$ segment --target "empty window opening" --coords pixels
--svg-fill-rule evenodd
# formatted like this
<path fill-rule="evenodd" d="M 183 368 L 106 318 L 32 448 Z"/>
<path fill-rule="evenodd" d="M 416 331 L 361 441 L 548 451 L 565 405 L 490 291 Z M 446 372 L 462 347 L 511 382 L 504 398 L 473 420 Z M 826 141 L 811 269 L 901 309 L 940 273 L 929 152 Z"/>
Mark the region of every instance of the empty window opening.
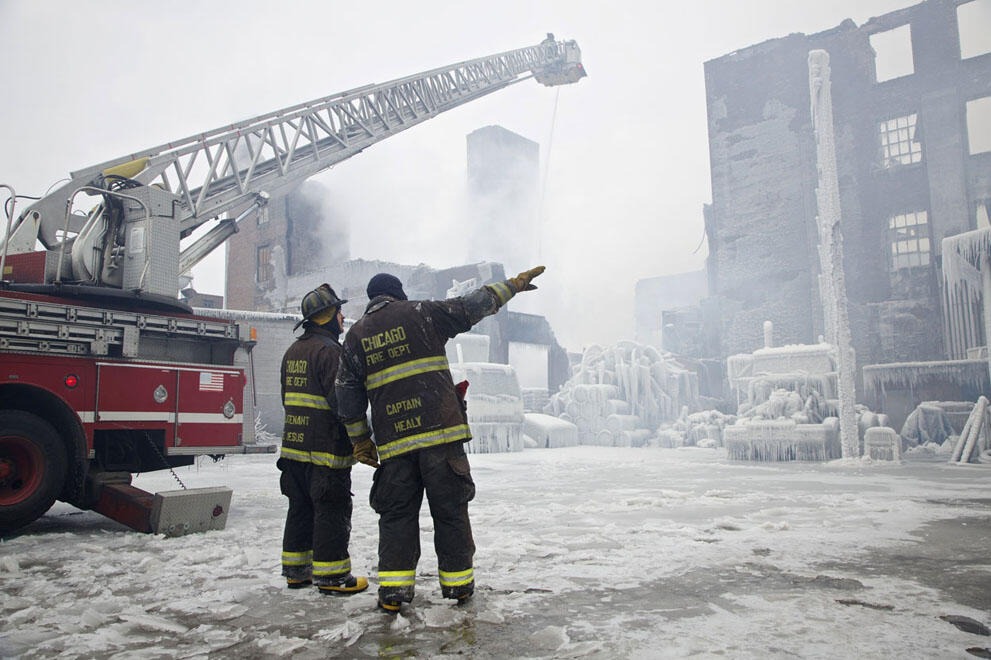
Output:
<path fill-rule="evenodd" d="M 910 25 L 907 24 L 894 29 L 869 35 L 870 44 L 875 54 L 875 60 L 876 82 L 881 82 L 913 74 L 914 70 Z"/>
<path fill-rule="evenodd" d="M 930 259 L 930 244 L 928 226 L 928 211 L 917 211 L 891 216 L 889 220 L 889 234 L 891 259 L 890 266 L 892 273 L 902 269 L 929 265 Z"/>
<path fill-rule="evenodd" d="M 973 0 L 957 7 L 957 19 L 960 42 L 961 58 L 966 59 L 991 52 L 991 0 Z"/>
<path fill-rule="evenodd" d="M 984 97 L 966 102 L 966 110 L 967 128 L 969 140 L 969 153 L 973 155 L 978 153 L 991 152 L 991 97 Z"/>
<path fill-rule="evenodd" d="M 920 162 L 922 158 L 922 149 L 921 144 L 917 139 L 917 114 L 913 114 L 881 121 L 878 125 L 880 134 L 881 148 L 881 165 L 886 168 L 898 165 L 907 165 Z"/>
<path fill-rule="evenodd" d="M 274 268 L 271 262 L 271 250 L 270 246 L 261 246 L 257 248 L 256 282 L 266 282 L 274 279 Z"/>

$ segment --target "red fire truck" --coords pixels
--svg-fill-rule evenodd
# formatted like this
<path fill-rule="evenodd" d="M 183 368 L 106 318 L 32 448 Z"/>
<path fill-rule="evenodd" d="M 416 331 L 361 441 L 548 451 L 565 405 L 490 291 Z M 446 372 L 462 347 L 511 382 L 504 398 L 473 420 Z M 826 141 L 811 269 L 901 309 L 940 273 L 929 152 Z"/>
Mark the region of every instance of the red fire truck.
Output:
<path fill-rule="evenodd" d="M 464 62 L 386 83 L 367 86 L 300 104 L 73 172 L 67 182 L 16 213 L 18 194 L 5 184 L 7 225 L 0 260 L 0 531 L 8 533 L 37 519 L 58 499 L 105 514 L 138 530 L 171 534 L 224 527 L 231 493 L 222 487 L 149 494 L 130 485 L 132 474 L 191 464 L 196 456 L 241 453 L 252 441 L 254 416 L 246 388 L 250 378 L 250 335 L 239 323 L 196 314 L 178 299 L 180 277 L 237 230 L 239 221 L 263 212 L 271 195 L 283 195 L 309 177 L 382 140 L 445 111 L 530 77 L 547 86 L 573 83 L 585 76 L 578 44 L 549 37 L 540 44 Z M 97 198 L 89 209 L 80 195 Z M 191 236 L 210 221 L 213 228 Z"/>

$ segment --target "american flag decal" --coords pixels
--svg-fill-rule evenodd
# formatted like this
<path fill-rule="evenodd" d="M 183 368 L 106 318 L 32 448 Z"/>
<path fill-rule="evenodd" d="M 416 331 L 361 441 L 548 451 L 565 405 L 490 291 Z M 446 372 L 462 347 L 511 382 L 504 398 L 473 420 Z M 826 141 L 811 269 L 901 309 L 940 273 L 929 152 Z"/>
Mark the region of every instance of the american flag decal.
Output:
<path fill-rule="evenodd" d="M 199 385 L 199 391 L 215 391 L 219 392 L 223 391 L 223 373 L 203 371 L 204 372 L 200 372 Z"/>

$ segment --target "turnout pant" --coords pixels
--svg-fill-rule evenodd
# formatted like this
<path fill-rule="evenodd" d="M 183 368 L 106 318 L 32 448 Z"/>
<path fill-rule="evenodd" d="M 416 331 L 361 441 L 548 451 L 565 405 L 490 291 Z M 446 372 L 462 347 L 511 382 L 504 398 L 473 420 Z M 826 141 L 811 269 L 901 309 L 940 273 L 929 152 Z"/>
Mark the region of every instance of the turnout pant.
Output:
<path fill-rule="evenodd" d="M 281 471 L 280 486 L 289 503 L 283 539 L 282 574 L 292 580 L 312 579 L 316 585 L 332 585 L 341 581 L 352 571 L 348 549 L 351 526 L 352 502 L 350 468 L 335 469 L 280 457 L 277 464 Z"/>
<path fill-rule="evenodd" d="M 442 595 L 446 598 L 459 598 L 473 593 L 474 581 L 472 561 L 475 549 L 472 537 L 467 505 L 476 492 L 462 442 L 455 442 L 422 449 L 385 460 L 375 472 L 369 503 L 379 515 L 379 599 L 410 602 L 414 596 L 415 572 L 420 553 L 418 518 L 425 491 L 434 525 L 434 543 L 437 556 Z"/>

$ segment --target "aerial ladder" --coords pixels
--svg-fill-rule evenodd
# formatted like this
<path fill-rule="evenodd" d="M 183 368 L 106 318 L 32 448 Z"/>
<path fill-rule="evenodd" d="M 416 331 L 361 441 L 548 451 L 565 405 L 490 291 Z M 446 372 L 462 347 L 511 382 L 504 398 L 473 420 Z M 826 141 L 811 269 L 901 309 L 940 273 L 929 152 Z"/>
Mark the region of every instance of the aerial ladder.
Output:
<path fill-rule="evenodd" d="M 219 488 L 182 497 L 175 493 L 148 494 L 129 485 L 131 474 L 190 464 L 195 456 L 243 452 L 253 436 L 254 418 L 248 396 L 250 337 L 240 323 L 200 316 L 178 299 L 180 277 L 231 236 L 245 217 L 264 211 L 268 200 L 380 141 L 449 110 L 531 77 L 548 87 L 573 83 L 585 76 L 578 44 L 549 36 L 540 44 L 474 59 L 381 84 L 373 84 L 282 109 L 71 172 L 69 180 L 16 213 L 17 193 L 8 185 L 7 222 L 0 259 L 0 533 L 21 527 L 44 513 L 58 499 L 98 511 L 142 531 L 176 534 L 224 526 L 231 493 Z M 86 212 L 78 210 L 80 194 L 100 200 Z"/>

